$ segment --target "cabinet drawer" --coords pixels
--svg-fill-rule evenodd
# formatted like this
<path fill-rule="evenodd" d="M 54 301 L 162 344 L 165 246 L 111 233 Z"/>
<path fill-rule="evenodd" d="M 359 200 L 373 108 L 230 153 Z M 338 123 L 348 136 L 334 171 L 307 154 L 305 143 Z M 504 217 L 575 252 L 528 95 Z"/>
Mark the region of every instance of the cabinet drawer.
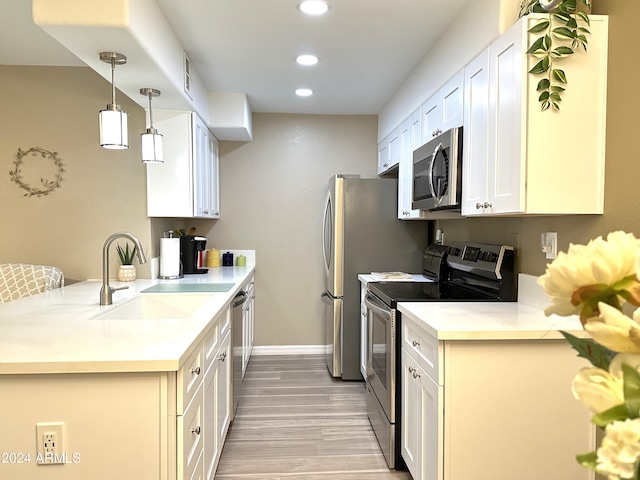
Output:
<path fill-rule="evenodd" d="M 417 324 L 403 316 L 402 326 L 402 344 L 405 349 L 415 357 L 419 364 L 430 377 L 441 386 L 444 380 L 441 374 L 441 366 L 439 344 L 438 340 Z"/>
<path fill-rule="evenodd" d="M 198 348 L 190 355 L 184 365 L 178 372 L 177 412 L 178 415 L 182 415 L 191 401 L 194 397 L 195 393 L 198 388 L 205 373 L 203 361 L 203 354 L 202 343 Z"/>
<path fill-rule="evenodd" d="M 193 400 L 182 416 L 177 416 L 177 421 L 178 443 L 177 441 L 178 458 L 177 462 L 179 479 L 190 479 L 195 471 L 203 449 L 203 440 L 204 436 L 203 421 L 203 398 L 202 381 L 200 383 Z"/>
<path fill-rule="evenodd" d="M 203 343 L 204 366 L 203 371 L 206 372 L 209 368 L 215 358 L 215 356 L 219 347 L 221 335 L 220 330 L 220 325 L 217 321 L 209 330 L 205 336 Z"/>
<path fill-rule="evenodd" d="M 222 314 L 218 322 L 219 324 L 219 339 L 223 339 L 228 331 L 230 330 L 231 322 L 231 309 L 227 307 Z"/>

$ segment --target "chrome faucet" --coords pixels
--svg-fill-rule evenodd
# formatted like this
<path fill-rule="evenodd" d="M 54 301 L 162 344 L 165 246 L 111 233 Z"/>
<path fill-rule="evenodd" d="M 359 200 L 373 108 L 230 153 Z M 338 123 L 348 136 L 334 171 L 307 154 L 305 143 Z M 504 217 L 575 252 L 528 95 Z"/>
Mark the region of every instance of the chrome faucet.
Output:
<path fill-rule="evenodd" d="M 112 305 L 112 293 L 115 291 L 130 288 L 126 286 L 114 288 L 109 285 L 109 247 L 114 240 L 118 238 L 126 238 L 132 241 L 136 247 L 138 260 L 142 264 L 148 262 L 139 239 L 132 234 L 127 232 L 116 232 L 108 237 L 103 245 L 102 260 L 102 286 L 100 292 L 100 305 Z"/>

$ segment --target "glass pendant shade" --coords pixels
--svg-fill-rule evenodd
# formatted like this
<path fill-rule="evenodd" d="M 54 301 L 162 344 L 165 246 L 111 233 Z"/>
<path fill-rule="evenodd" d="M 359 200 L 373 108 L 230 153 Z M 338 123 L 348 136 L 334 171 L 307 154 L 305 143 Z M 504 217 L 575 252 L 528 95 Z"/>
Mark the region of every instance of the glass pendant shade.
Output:
<path fill-rule="evenodd" d="M 107 109 L 99 111 L 100 135 L 100 146 L 109 149 L 125 149 L 129 148 L 128 141 L 128 114 L 118 108 L 109 108 L 114 105 L 108 105 Z"/>
<path fill-rule="evenodd" d="M 162 141 L 163 137 L 162 134 L 157 133 L 156 129 L 147 128 L 146 132 L 141 134 L 142 150 L 142 163 L 163 163 L 163 146 Z"/>

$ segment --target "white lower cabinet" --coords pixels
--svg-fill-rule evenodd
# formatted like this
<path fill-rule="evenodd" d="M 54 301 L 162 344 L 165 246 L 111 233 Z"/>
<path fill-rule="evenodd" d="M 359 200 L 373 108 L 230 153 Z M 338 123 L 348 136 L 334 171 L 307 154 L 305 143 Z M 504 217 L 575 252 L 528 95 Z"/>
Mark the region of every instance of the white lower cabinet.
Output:
<path fill-rule="evenodd" d="M 214 359 L 207 371 L 204 378 L 204 449 L 203 453 L 204 457 L 203 471 L 205 480 L 213 480 L 228 428 L 230 424 L 231 402 L 229 387 L 230 383 L 232 360 L 231 353 L 230 330 L 227 330 Z"/>
<path fill-rule="evenodd" d="M 438 442 L 442 435 L 442 426 L 443 420 L 439 406 L 443 404 L 443 387 L 438 386 L 419 365 L 419 361 L 403 348 L 401 353 L 402 387 L 402 426 L 401 453 L 414 479 L 435 479 L 442 478 L 442 459 L 438 458 Z"/>
<path fill-rule="evenodd" d="M 439 340 L 425 329 L 421 323 L 404 314 L 401 319 L 402 329 L 401 380 L 401 453 L 414 480 L 468 480 L 474 478 L 485 480 L 538 480 L 542 479 L 593 480 L 593 472 L 578 465 L 574 455 L 595 450 L 595 428 L 590 422 L 590 413 L 574 399 L 571 390 L 571 380 L 585 364 L 575 353 L 564 339 Z"/>
<path fill-rule="evenodd" d="M 213 480 L 230 422 L 231 410 L 231 373 L 232 364 L 230 334 L 231 311 L 227 307 L 218 317 L 214 324 L 206 333 L 200 347 L 190 357 L 178 374 L 178 385 L 177 418 L 177 480 L 189 480 L 193 478 Z M 180 406 L 183 403 L 187 405 L 182 414 Z"/>
<path fill-rule="evenodd" d="M 48 480 L 52 479 L 83 480 L 90 478 L 152 480 L 213 480 L 230 422 L 232 363 L 230 332 L 231 310 L 228 304 L 209 323 L 202 335 L 202 339 L 181 363 L 180 369 L 159 371 L 0 375 L 0 395 L 3 407 L 20 415 L 5 415 L 1 425 L 3 431 L 23 432 L 14 436 L 0 434 L 0 452 L 35 450 L 35 424 L 39 422 L 64 421 L 64 447 L 70 461 L 63 465 L 44 466 L 36 464 L 34 451 L 31 463 L 0 464 L 0 478 L 16 480 Z M 77 457 L 71 465 L 72 454 Z"/>

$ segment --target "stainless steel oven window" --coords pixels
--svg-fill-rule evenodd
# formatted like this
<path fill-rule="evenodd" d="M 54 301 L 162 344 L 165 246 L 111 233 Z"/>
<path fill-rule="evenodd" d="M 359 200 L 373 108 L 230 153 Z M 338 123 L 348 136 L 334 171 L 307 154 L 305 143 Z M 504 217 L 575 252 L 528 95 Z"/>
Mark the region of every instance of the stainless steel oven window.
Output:
<path fill-rule="evenodd" d="M 391 424 L 395 422 L 395 354 L 396 350 L 395 339 L 395 310 L 387 306 L 369 291 L 364 299 L 368 310 L 368 353 L 367 380 Z"/>
<path fill-rule="evenodd" d="M 372 351 L 371 364 L 373 370 L 381 382 L 384 388 L 388 389 L 387 378 L 389 373 L 387 369 L 389 352 L 388 350 L 389 340 L 387 337 L 387 320 L 378 315 L 374 314 L 372 317 Z"/>

